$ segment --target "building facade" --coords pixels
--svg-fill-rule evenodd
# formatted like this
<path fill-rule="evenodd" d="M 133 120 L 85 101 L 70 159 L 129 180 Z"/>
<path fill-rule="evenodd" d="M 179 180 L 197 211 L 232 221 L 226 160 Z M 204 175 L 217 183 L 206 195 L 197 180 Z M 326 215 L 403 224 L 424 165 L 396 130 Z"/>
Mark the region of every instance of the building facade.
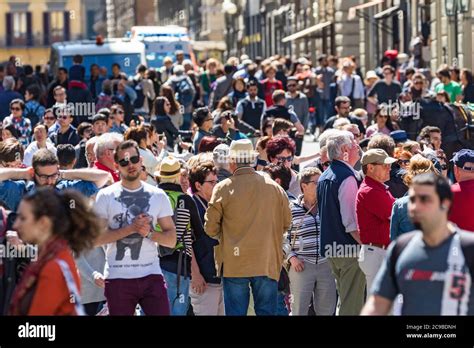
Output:
<path fill-rule="evenodd" d="M 15 55 L 19 64 L 42 65 L 48 63 L 50 52 L 50 45 L 55 42 L 84 39 L 95 35 L 94 27 L 96 10 L 100 5 L 100 1 L 92 1 L 70 0 L 48 1 L 42 0 L 28 1 L 0 0 L 0 44 L 2 48 L 0 52 L 0 61 L 6 61 L 10 56 Z"/>

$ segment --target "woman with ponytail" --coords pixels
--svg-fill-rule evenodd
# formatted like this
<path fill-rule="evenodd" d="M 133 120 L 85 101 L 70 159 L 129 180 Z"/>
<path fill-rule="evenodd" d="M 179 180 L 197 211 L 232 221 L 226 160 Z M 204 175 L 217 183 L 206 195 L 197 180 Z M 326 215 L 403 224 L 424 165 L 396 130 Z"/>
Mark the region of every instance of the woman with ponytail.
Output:
<path fill-rule="evenodd" d="M 84 315 L 79 295 L 80 281 L 74 260 L 73 253 L 77 256 L 82 252 L 93 247 L 94 240 L 98 237 L 101 231 L 100 221 L 93 212 L 84 197 L 75 191 L 67 191 L 58 192 L 51 188 L 40 188 L 36 191 L 24 197 L 18 208 L 18 216 L 13 227 L 25 243 L 33 244 L 38 246 L 37 260 L 28 266 L 14 292 L 10 309 L 10 315 Z"/>

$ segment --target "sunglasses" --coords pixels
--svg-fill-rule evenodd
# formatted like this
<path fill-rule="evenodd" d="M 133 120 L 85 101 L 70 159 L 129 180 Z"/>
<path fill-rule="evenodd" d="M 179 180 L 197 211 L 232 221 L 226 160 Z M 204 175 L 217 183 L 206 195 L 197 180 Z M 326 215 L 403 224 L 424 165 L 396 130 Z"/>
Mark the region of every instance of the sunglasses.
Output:
<path fill-rule="evenodd" d="M 401 164 L 408 165 L 410 162 L 410 160 L 400 160 L 402 159 L 398 160 L 398 163 Z"/>
<path fill-rule="evenodd" d="M 281 157 L 277 156 L 276 159 L 279 160 L 277 161 L 282 163 L 285 162 L 292 162 L 294 158 L 293 156 L 283 157 Z"/>
<path fill-rule="evenodd" d="M 329 167 L 331 163 L 330 161 L 326 161 L 326 162 L 320 164 L 324 167 Z"/>
<path fill-rule="evenodd" d="M 55 120 L 55 117 L 51 116 L 49 117 L 44 117 L 44 120 Z"/>
<path fill-rule="evenodd" d="M 123 159 L 118 161 L 118 164 L 122 167 L 127 167 L 130 163 L 131 162 L 133 164 L 137 164 L 139 162 L 140 158 L 139 156 L 134 156 L 132 157 Z"/>
<path fill-rule="evenodd" d="M 288 84 L 287 87 L 289 88 L 298 86 L 295 84 Z"/>
<path fill-rule="evenodd" d="M 421 81 L 417 81 L 413 83 L 416 85 L 423 85 L 423 82 Z"/>
<path fill-rule="evenodd" d="M 23 110 L 19 107 L 11 107 L 10 110 L 13 111 L 20 111 Z"/>
<path fill-rule="evenodd" d="M 61 115 L 63 116 L 59 116 L 58 119 L 61 119 L 66 120 L 70 117 L 67 115 Z"/>

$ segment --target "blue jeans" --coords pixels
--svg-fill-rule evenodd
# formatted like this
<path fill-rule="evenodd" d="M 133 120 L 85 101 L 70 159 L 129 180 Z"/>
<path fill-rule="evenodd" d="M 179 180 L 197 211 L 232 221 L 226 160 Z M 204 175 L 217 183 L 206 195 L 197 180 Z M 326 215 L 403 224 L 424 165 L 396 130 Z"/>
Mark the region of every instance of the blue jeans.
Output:
<path fill-rule="evenodd" d="M 247 316 L 250 297 L 250 288 L 251 286 L 254 302 L 254 307 L 256 315 L 276 315 L 277 311 L 277 303 L 278 285 L 277 281 L 264 276 L 256 276 L 258 277 L 240 278 L 223 278 L 224 302 L 226 315 L 233 316 Z"/>
<path fill-rule="evenodd" d="M 329 118 L 335 114 L 334 107 L 333 109 L 332 104 L 330 100 L 326 99 L 319 99 L 318 102 L 316 109 L 317 117 L 316 115 L 318 125 L 324 125 L 328 118 Z"/>
<path fill-rule="evenodd" d="M 183 123 L 181 127 L 180 126 L 180 130 L 190 130 L 191 126 L 192 117 L 192 113 L 184 113 L 183 116 Z"/>
<path fill-rule="evenodd" d="M 173 316 L 183 316 L 187 315 L 189 304 L 189 291 L 190 279 L 180 276 L 180 294 L 178 297 L 177 290 L 177 274 L 163 270 L 162 270 L 166 283 L 167 293 L 170 305 L 170 314 Z"/>

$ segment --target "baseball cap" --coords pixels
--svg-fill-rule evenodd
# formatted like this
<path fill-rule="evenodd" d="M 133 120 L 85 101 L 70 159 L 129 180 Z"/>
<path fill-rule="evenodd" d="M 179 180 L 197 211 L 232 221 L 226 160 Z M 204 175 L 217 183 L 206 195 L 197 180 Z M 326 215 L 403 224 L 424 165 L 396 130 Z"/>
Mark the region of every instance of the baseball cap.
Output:
<path fill-rule="evenodd" d="M 397 143 L 406 142 L 408 139 L 406 131 L 402 130 L 391 131 L 390 135 L 395 142 Z"/>
<path fill-rule="evenodd" d="M 463 149 L 454 154 L 453 161 L 457 167 L 465 169 L 465 170 L 474 171 L 474 168 L 470 167 L 464 167 L 466 163 L 470 163 L 468 162 L 474 163 L 474 150 L 468 149 Z"/>
<path fill-rule="evenodd" d="M 397 161 L 397 159 L 390 157 L 384 150 L 380 149 L 370 149 L 364 153 L 362 157 L 361 162 L 362 165 L 373 164 L 391 164 Z"/>

